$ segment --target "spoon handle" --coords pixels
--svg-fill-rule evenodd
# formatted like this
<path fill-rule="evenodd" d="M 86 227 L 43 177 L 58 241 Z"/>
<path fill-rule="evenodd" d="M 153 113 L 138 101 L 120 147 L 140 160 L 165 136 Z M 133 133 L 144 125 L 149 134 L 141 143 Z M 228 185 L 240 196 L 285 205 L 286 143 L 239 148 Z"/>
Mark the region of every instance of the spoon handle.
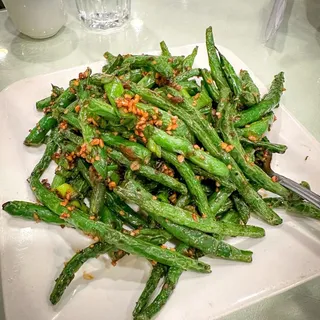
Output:
<path fill-rule="evenodd" d="M 310 202 L 319 208 L 320 208 L 320 196 L 312 191 L 307 189 L 294 181 L 284 176 L 277 174 L 276 175 L 278 178 L 278 182 L 285 187 L 296 193 L 304 199 Z"/>

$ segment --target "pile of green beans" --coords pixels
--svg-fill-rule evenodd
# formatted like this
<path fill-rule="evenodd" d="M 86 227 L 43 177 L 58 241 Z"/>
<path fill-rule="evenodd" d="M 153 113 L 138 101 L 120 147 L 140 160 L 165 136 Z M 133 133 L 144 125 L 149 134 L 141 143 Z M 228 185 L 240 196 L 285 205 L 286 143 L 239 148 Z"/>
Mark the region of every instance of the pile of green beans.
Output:
<path fill-rule="evenodd" d="M 283 219 L 272 209 L 283 208 L 302 216 L 320 219 L 320 210 L 286 189 L 263 171 L 263 163 L 270 153 L 284 153 L 287 146 L 271 143 L 265 136 L 275 118 L 273 111 L 279 104 L 284 87 L 284 76 L 282 72 L 275 76 L 268 93 L 263 98 L 248 72 L 242 69 L 238 75 L 225 56 L 216 48 L 211 27 L 206 30 L 206 42 L 210 70 L 192 67 L 198 51 L 197 47 L 187 56 L 172 56 L 165 42 L 160 43 L 161 55 L 115 55 L 105 52 L 106 63 L 100 73 L 92 74 L 90 67 L 71 80 L 66 90 L 53 85 L 51 95 L 37 102 L 36 109 L 44 114 L 25 139 L 24 144 L 33 147 L 46 144 L 44 154 L 32 172 L 28 182 L 38 202 L 10 201 L 3 204 L 3 210 L 13 216 L 77 229 L 93 239 L 93 243 L 75 254 L 62 268 L 50 296 L 52 304 L 58 303 L 78 270 L 89 259 L 108 253 L 114 266 L 128 253 L 145 257 L 153 265 L 151 274 L 133 312 L 133 319 L 150 319 L 158 313 L 172 294 L 181 274 L 187 270 L 208 273 L 212 270 L 209 265 L 198 259 L 205 255 L 242 262 L 252 262 L 252 252 L 235 247 L 227 243 L 228 237 L 240 236 L 258 238 L 266 235 L 263 228 L 247 224 L 252 213 L 270 225 L 280 224 Z M 57 166 L 52 182 L 42 183 L 40 178 L 53 160 Z M 278 197 L 263 199 L 257 191 L 262 188 L 272 192 Z M 162 277 L 165 281 L 158 295 L 152 299 Z M 127 204 L 136 204 L 137 211 Z"/>

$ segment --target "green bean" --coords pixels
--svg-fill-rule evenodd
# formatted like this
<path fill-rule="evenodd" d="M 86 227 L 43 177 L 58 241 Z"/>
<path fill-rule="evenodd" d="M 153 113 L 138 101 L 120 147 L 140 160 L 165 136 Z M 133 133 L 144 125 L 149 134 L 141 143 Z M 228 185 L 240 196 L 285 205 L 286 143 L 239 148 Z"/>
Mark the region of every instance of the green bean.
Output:
<path fill-rule="evenodd" d="M 96 183 L 93 188 L 93 191 L 91 196 L 90 207 L 90 215 L 99 219 L 100 213 L 101 210 L 104 204 L 106 191 L 106 187 L 104 183 L 105 182 L 96 182 Z"/>
<path fill-rule="evenodd" d="M 73 152 L 76 153 L 78 150 L 78 145 L 77 145 L 72 142 L 67 140 L 63 140 L 58 143 L 60 150 L 60 155 L 56 162 L 57 164 L 62 166 L 69 170 L 70 168 L 68 161 L 66 158 L 67 156 Z"/>
<path fill-rule="evenodd" d="M 173 154 L 169 152 L 162 150 L 161 155 L 166 161 L 174 166 L 185 181 L 188 187 L 188 189 L 196 204 L 200 212 L 204 216 L 212 216 L 208 202 L 207 198 L 201 186 L 200 181 L 196 179 L 196 177 L 193 172 L 189 165 L 185 162 L 180 162 L 177 157 Z"/>
<path fill-rule="evenodd" d="M 70 104 L 76 100 L 76 96 L 73 91 L 69 88 L 68 88 L 57 98 L 51 108 L 57 108 L 55 107 L 65 108 L 69 106 Z"/>
<path fill-rule="evenodd" d="M 175 81 L 178 83 L 185 81 L 193 77 L 198 77 L 200 74 L 200 69 L 196 68 L 197 69 L 193 69 L 185 71 L 181 73 L 175 77 Z"/>
<path fill-rule="evenodd" d="M 153 69 L 154 71 L 167 78 L 172 78 L 173 76 L 173 69 L 168 60 L 168 57 L 164 56 L 153 56 L 143 55 L 141 56 L 130 56 L 125 58 L 124 62 L 129 64 L 133 67 L 149 67 Z"/>
<path fill-rule="evenodd" d="M 143 69 L 134 69 L 132 70 L 131 70 L 127 73 L 123 75 L 120 77 L 118 78 L 121 78 L 121 81 L 130 81 L 136 83 L 137 83 L 144 77 L 143 72 L 144 72 Z"/>
<path fill-rule="evenodd" d="M 43 116 L 37 124 L 30 132 L 24 141 L 24 144 L 28 146 L 38 146 L 42 144 L 48 132 L 57 125 L 57 120 L 50 114 L 46 114 L 48 115 Z"/>
<path fill-rule="evenodd" d="M 213 188 L 216 187 L 215 184 L 201 184 L 201 186 L 206 195 L 209 196 L 213 193 Z M 200 179 L 201 181 L 201 178 Z"/>
<path fill-rule="evenodd" d="M 264 230 L 261 228 L 253 226 L 235 226 L 231 224 L 217 222 L 210 219 L 199 218 L 190 212 L 166 203 L 160 202 L 151 198 L 144 198 L 139 188 L 134 185 L 133 181 L 126 182 L 126 187 L 118 187 L 114 190 L 118 195 L 127 201 L 135 203 L 142 209 L 150 213 L 155 214 L 168 219 L 175 223 L 201 231 L 211 233 L 218 233 L 216 234 L 235 236 L 240 235 L 252 237 L 259 237 L 264 236 Z"/>
<path fill-rule="evenodd" d="M 142 185 L 144 185 L 145 189 L 149 191 L 147 192 L 156 192 L 159 186 L 159 184 L 157 182 L 151 181 L 142 177 L 137 176 L 135 179 L 135 181 Z M 130 173 L 132 173 L 131 171 Z"/>
<path fill-rule="evenodd" d="M 231 195 L 233 191 L 234 190 L 226 187 L 221 187 L 218 192 L 213 193 L 211 197 L 209 199 L 209 204 L 212 214 L 215 215 L 219 212 L 220 209 Z"/>
<path fill-rule="evenodd" d="M 114 109 L 113 110 L 113 115 L 116 116 L 117 110 L 116 99 L 122 96 L 124 92 L 124 89 L 119 79 L 115 77 L 113 80 L 108 83 L 104 85 L 104 89 L 111 104 Z M 112 109 L 111 108 L 107 108 L 110 110 Z M 111 115 L 111 110 L 110 112 Z"/>
<path fill-rule="evenodd" d="M 211 105 L 209 105 L 204 107 L 199 110 L 201 114 L 205 116 L 204 118 L 211 123 L 213 122 L 212 119 L 212 112 L 213 110 Z"/>
<path fill-rule="evenodd" d="M 51 92 L 52 90 L 52 95 L 54 99 L 54 100 L 64 92 L 64 89 L 61 87 L 59 87 L 55 85 L 51 84 L 52 89 Z"/>
<path fill-rule="evenodd" d="M 108 169 L 108 177 L 109 179 L 117 184 L 119 184 L 120 180 L 121 179 L 119 174 L 118 172 L 114 170 L 110 171 L 110 169 Z M 110 166 L 113 167 L 114 167 L 114 165 Z M 109 165 L 108 167 L 110 167 Z"/>
<path fill-rule="evenodd" d="M 177 71 L 181 72 L 182 70 L 182 64 L 185 58 L 186 57 L 182 55 L 180 56 L 173 56 L 168 60 L 171 64 L 172 68 Z M 170 62 L 171 60 L 173 62 Z"/>
<path fill-rule="evenodd" d="M 114 79 L 114 75 L 111 75 L 103 73 L 97 73 L 92 75 L 91 74 L 90 81 L 90 85 L 94 85 L 101 86 L 110 82 Z"/>
<path fill-rule="evenodd" d="M 73 178 L 73 179 L 69 181 L 70 184 L 76 192 L 81 198 L 85 198 L 85 196 L 87 193 L 90 186 L 86 180 L 79 174 L 78 175 Z"/>
<path fill-rule="evenodd" d="M 66 121 L 69 124 L 75 128 L 79 130 L 81 130 L 81 126 L 78 118 L 75 113 L 71 112 L 69 112 L 69 113 L 61 115 L 61 119 Z"/>
<path fill-rule="evenodd" d="M 33 176 L 40 177 L 49 165 L 52 160 L 53 155 L 56 151 L 58 147 L 57 143 L 60 138 L 58 136 L 58 132 L 57 130 L 53 130 L 51 134 L 47 143 L 46 148 L 42 157 L 38 164 L 36 165 L 31 174 L 31 176 Z"/>
<path fill-rule="evenodd" d="M 211 76 L 210 72 L 206 69 L 200 69 L 200 70 L 203 80 L 204 85 L 213 101 L 218 102 L 219 102 L 220 98 L 220 94 L 218 89 L 212 79 Z"/>
<path fill-rule="evenodd" d="M 20 217 L 38 222 L 42 221 L 47 223 L 60 225 L 62 226 L 66 225 L 66 222 L 50 210 L 44 206 L 38 204 L 21 201 L 10 201 L 2 204 L 2 209 L 7 212 L 11 215 Z"/>
<path fill-rule="evenodd" d="M 104 73 L 110 74 L 114 72 L 117 68 L 117 67 L 121 66 L 124 60 L 124 58 L 120 54 L 117 56 L 116 57 L 111 54 L 106 52 L 104 55 L 106 59 L 107 56 L 107 60 L 109 63 L 102 69 Z"/>
<path fill-rule="evenodd" d="M 105 196 L 105 202 L 108 207 L 115 213 L 116 213 L 119 218 L 135 228 L 138 228 L 142 226 L 146 226 L 147 224 L 135 211 L 119 198 L 116 194 L 112 192 L 106 191 Z"/>
<path fill-rule="evenodd" d="M 99 99 L 91 98 L 90 100 L 89 98 L 88 112 L 92 113 L 93 114 L 98 115 L 110 121 L 111 121 L 118 123 L 120 121 L 118 112 L 119 111 L 115 110 L 115 106 L 112 106 L 107 103 L 101 99 Z M 114 100 L 110 100 L 109 96 L 108 95 L 109 100 L 114 102 Z"/>
<path fill-rule="evenodd" d="M 309 190 L 311 190 L 311 188 L 310 184 L 306 181 L 302 181 L 301 180 L 300 185 Z"/>
<path fill-rule="evenodd" d="M 108 165 L 108 171 L 110 172 L 114 172 L 119 169 L 119 166 L 115 163 Z"/>
<path fill-rule="evenodd" d="M 169 50 L 167 45 L 166 45 L 165 41 L 161 41 L 160 44 L 160 46 L 162 53 L 163 56 L 171 57 L 171 54 Z"/>
<path fill-rule="evenodd" d="M 161 264 L 156 264 L 153 268 L 143 291 L 140 296 L 136 304 L 135 308 L 133 312 L 133 317 L 136 317 L 144 308 L 148 303 L 150 300 L 153 293 L 156 289 L 161 279 L 165 274 L 167 270 L 167 267 Z"/>
<path fill-rule="evenodd" d="M 61 130 L 60 132 L 63 137 L 69 140 L 76 145 L 79 146 L 83 144 L 83 138 L 73 132 L 69 129 L 65 129 L 67 130 Z"/>
<path fill-rule="evenodd" d="M 231 200 L 229 199 L 227 199 L 222 205 L 219 209 L 216 215 L 216 216 L 220 216 L 221 214 L 225 213 L 231 209 L 233 208 L 233 204 Z"/>
<path fill-rule="evenodd" d="M 172 115 L 165 111 L 147 104 L 141 103 L 137 103 L 136 106 L 144 111 L 148 112 L 149 116 L 156 116 L 162 122 L 160 127 L 162 130 L 166 130 L 168 126 L 172 123 Z M 178 136 L 186 138 L 191 142 L 194 142 L 194 138 L 192 134 L 188 128 L 182 120 L 178 118 L 176 121 L 177 127 L 176 129 L 172 131 L 172 135 L 174 136 Z"/>
<path fill-rule="evenodd" d="M 44 98 L 36 102 L 36 108 L 39 112 L 40 111 L 50 106 L 51 100 L 51 96 Z"/>
<path fill-rule="evenodd" d="M 202 251 L 203 253 L 216 256 L 220 258 L 244 262 L 252 262 L 252 251 L 241 250 L 215 238 L 207 234 L 200 231 L 176 224 L 167 219 L 154 215 L 153 215 L 157 222 L 164 228 L 174 236 L 174 237 L 187 244 Z"/>
<path fill-rule="evenodd" d="M 118 150 L 122 152 L 128 159 L 133 161 L 136 160 L 140 160 L 144 163 L 146 164 L 150 161 L 151 153 L 148 149 L 141 145 L 135 142 L 129 141 L 118 136 L 116 136 L 110 133 L 103 133 L 102 132 L 101 137 L 105 144 Z"/>
<path fill-rule="evenodd" d="M 70 168 L 69 167 L 69 164 L 67 160 L 63 158 L 67 156 L 67 155 L 73 152 L 76 153 L 78 150 L 78 145 L 77 145 L 70 141 L 64 140 L 65 141 L 60 141 L 58 144 L 60 148 L 60 158 L 59 158 L 57 163 L 60 165 L 62 165 L 66 164 L 66 169 Z M 62 164 L 61 163 L 60 161 L 62 161 Z"/>
<path fill-rule="evenodd" d="M 221 131 L 225 142 L 234 147 L 230 152 L 231 156 L 232 156 L 248 178 L 256 183 L 261 185 L 265 189 L 285 197 L 288 197 L 288 190 L 276 182 L 273 182 L 271 178 L 259 167 L 252 163 L 248 163 L 245 158 L 245 153 L 241 145 L 240 141 L 236 132 L 232 120 L 234 115 L 235 107 L 235 103 L 230 102 L 225 105 L 224 113 L 222 116 L 221 127 Z"/>
<path fill-rule="evenodd" d="M 221 179 L 204 170 L 196 165 L 188 161 L 187 162 L 192 169 L 195 174 L 200 176 L 201 177 L 212 180 L 216 181 L 225 187 L 227 187 L 233 190 L 237 188 L 235 186 L 230 179 Z"/>
<path fill-rule="evenodd" d="M 256 148 L 262 148 L 267 150 L 270 152 L 274 153 L 278 153 L 283 154 L 287 150 L 287 146 L 280 144 L 276 144 L 264 141 L 252 141 L 247 139 L 243 137 L 238 138 L 240 139 L 241 143 L 245 144 L 246 145 L 250 145 Z"/>
<path fill-rule="evenodd" d="M 137 234 L 136 232 L 135 237 L 135 238 L 144 240 L 145 241 L 152 243 L 156 245 L 161 245 L 171 240 L 172 239 L 172 235 L 166 231 L 162 229 L 153 229 L 145 228 L 143 229 L 139 229 Z"/>
<path fill-rule="evenodd" d="M 162 202 L 169 203 L 170 203 L 169 197 L 170 193 L 170 190 L 166 188 L 167 189 L 161 188 L 163 189 L 159 189 L 161 190 L 157 192 L 156 196 L 157 200 Z"/>
<path fill-rule="evenodd" d="M 242 93 L 242 84 L 240 79 L 237 75 L 229 61 L 226 58 L 219 50 L 219 54 L 221 67 L 225 77 L 226 78 L 229 85 L 229 86 L 236 97 L 240 97 Z"/>
<path fill-rule="evenodd" d="M 217 119 L 215 119 L 215 127 L 217 131 L 221 133 L 222 129 L 222 115 L 224 114 L 226 106 L 230 103 L 230 89 L 228 88 L 222 88 L 220 91 L 220 99 L 217 106 L 216 115 Z"/>
<path fill-rule="evenodd" d="M 198 97 L 196 96 L 193 97 L 193 104 L 196 104 L 193 106 L 199 110 L 206 106 L 210 106 L 211 108 L 212 101 L 205 87 L 203 87 Z M 211 110 L 211 109 L 212 108 L 208 109 Z"/>
<path fill-rule="evenodd" d="M 302 200 L 304 200 L 300 195 L 292 191 L 290 191 L 290 195 L 288 199 L 286 200 L 289 202 L 297 201 L 300 202 Z M 300 185 L 303 187 L 309 190 L 311 190 L 310 184 L 306 181 L 302 181 L 301 180 Z"/>
<path fill-rule="evenodd" d="M 133 70 L 130 69 L 130 65 L 128 64 L 123 64 L 122 66 L 118 68 L 113 72 L 112 71 L 112 76 L 116 76 L 123 78 L 121 77 L 126 76 L 132 71 L 139 71 L 140 74 L 142 71 L 141 69 L 137 69 Z"/>
<path fill-rule="evenodd" d="M 212 27 L 208 27 L 206 30 L 206 44 L 209 63 L 211 71 L 211 74 L 218 88 L 221 89 L 224 87 L 228 87 L 228 83 L 226 79 L 225 78 L 216 49 L 215 45 L 212 31 Z"/>
<path fill-rule="evenodd" d="M 195 80 L 190 80 L 186 81 L 183 81 L 179 82 L 179 86 L 180 85 L 182 89 L 186 90 L 190 96 L 194 96 L 198 93 L 200 93 L 202 89 L 197 83 Z M 211 103 L 211 98 L 210 101 Z"/>
<path fill-rule="evenodd" d="M 176 207 L 178 207 L 183 208 L 188 205 L 191 201 L 190 195 L 188 194 L 184 195 L 181 195 L 177 200 L 176 205 L 175 203 Z"/>
<path fill-rule="evenodd" d="M 53 179 L 51 184 L 51 188 L 54 190 L 55 189 L 62 184 L 66 182 L 66 178 L 61 175 L 57 173 L 56 173 Z"/>
<path fill-rule="evenodd" d="M 274 198 L 264 198 L 264 201 L 270 206 L 276 208 L 282 208 L 286 209 L 287 212 L 292 213 L 293 213 L 307 217 L 310 217 L 316 219 L 320 219 L 320 209 L 315 206 L 312 204 L 302 200 L 288 201 L 286 201 L 282 198 L 276 197 Z"/>
<path fill-rule="evenodd" d="M 193 50 L 191 54 L 184 58 L 183 62 L 182 63 L 182 67 L 184 71 L 190 71 L 194 63 L 194 61 L 198 52 L 198 46 L 196 46 Z"/>
<path fill-rule="evenodd" d="M 73 210 L 71 214 L 67 215 L 65 213 L 65 207 L 60 204 L 60 199 L 54 194 L 45 188 L 36 177 L 31 177 L 30 182 L 31 187 L 37 199 L 40 201 L 56 214 L 65 218 L 66 222 L 88 234 L 90 234 L 94 237 L 97 236 L 103 242 L 109 243 L 120 249 L 132 254 L 136 254 L 144 257 L 150 260 L 154 260 L 169 266 L 178 266 L 186 270 L 192 270 L 202 272 L 210 272 L 210 266 L 202 262 L 193 260 L 185 257 L 175 252 L 168 250 L 164 250 L 159 247 L 149 243 L 121 233 L 110 228 L 101 222 L 89 220 L 84 213 L 76 209 Z"/>
<path fill-rule="evenodd" d="M 65 107 L 56 107 L 55 110 L 59 110 L 60 113 L 67 114 L 69 112 L 74 112 L 76 107 L 78 104 L 78 100 L 74 100 L 76 101 L 71 102 L 68 106 L 64 108 Z"/>
<path fill-rule="evenodd" d="M 286 208 L 287 211 L 290 212 L 296 213 L 306 217 L 309 217 L 320 220 L 320 211 L 317 207 L 310 203 L 302 201 L 297 201 L 299 202 L 289 202 Z"/>
<path fill-rule="evenodd" d="M 102 254 L 106 253 L 114 247 L 107 243 L 97 242 L 91 245 L 75 254 L 67 263 L 59 276 L 55 281 L 55 285 L 50 295 L 50 300 L 53 305 L 57 304 L 61 298 L 65 290 L 74 278 L 75 274 L 85 262 L 91 258 L 95 258 Z"/>
<path fill-rule="evenodd" d="M 90 174 L 88 168 L 87 168 L 85 163 L 82 159 L 78 159 L 77 162 L 76 166 L 82 176 L 87 183 L 88 183 L 92 188 L 94 184 L 90 176 Z"/>
<path fill-rule="evenodd" d="M 139 95 L 144 99 L 162 109 L 169 110 L 179 117 L 183 118 L 188 126 L 202 143 L 212 156 L 220 158 L 225 164 L 231 167 L 230 172 L 231 173 L 233 182 L 235 183 L 237 188 L 246 201 L 254 210 L 254 212 L 263 217 L 269 224 L 280 224 L 282 221 L 263 201 L 253 188 L 248 184 L 247 180 L 229 154 L 223 151 L 221 147 L 221 140 L 214 129 L 205 121 L 201 117 L 194 108 L 186 103 L 184 103 L 184 109 L 180 108 L 174 104 L 169 102 L 159 94 L 144 88 L 139 87 L 132 83 L 130 85 L 132 91 Z M 188 113 L 185 112 L 186 109 Z"/>
<path fill-rule="evenodd" d="M 221 218 L 220 221 L 228 222 L 229 223 L 240 224 L 241 219 L 238 212 L 234 210 L 230 210 L 226 212 L 225 212 Z"/>
<path fill-rule="evenodd" d="M 284 76 L 283 72 L 281 72 L 277 75 L 276 75 L 271 85 L 269 92 L 263 98 L 260 102 L 253 106 L 248 109 L 241 112 L 237 115 L 235 123 L 235 127 L 242 127 L 248 124 L 258 120 L 264 115 L 271 111 L 278 105 L 283 92 Z"/>
<path fill-rule="evenodd" d="M 107 158 L 106 153 L 106 148 L 97 146 L 96 145 L 92 146 L 91 143 L 93 139 L 97 137 L 96 131 L 89 125 L 88 120 L 88 111 L 86 106 L 82 105 L 79 115 L 79 119 L 83 136 L 83 139 L 86 144 L 86 150 L 90 153 L 87 157 L 88 160 L 94 160 L 93 165 L 94 167 L 102 178 L 105 179 L 107 178 L 107 164 L 105 159 Z"/>
<path fill-rule="evenodd" d="M 143 320 L 150 319 L 157 313 L 158 313 L 168 300 L 173 292 L 178 281 L 180 277 L 183 272 L 183 269 L 178 267 L 170 267 L 165 277 L 165 281 L 160 292 L 154 300 L 149 306 L 142 310 L 142 312 L 133 319 L 139 320 Z M 177 251 L 181 253 L 187 248 L 185 244 L 179 244 L 177 247 Z"/>
<path fill-rule="evenodd" d="M 60 95 L 64 92 L 63 88 L 60 88 L 54 85 L 52 85 L 52 93 L 51 95 L 36 102 L 36 109 L 39 111 L 44 111 L 45 108 L 49 108 Z"/>
<path fill-rule="evenodd" d="M 116 59 L 116 56 L 115 56 L 109 52 L 108 51 L 103 54 L 103 55 L 106 60 L 107 65 L 110 65 L 114 63 Z"/>
<path fill-rule="evenodd" d="M 252 139 L 252 141 L 254 137 L 254 141 L 261 140 L 262 136 L 267 132 L 274 118 L 273 112 L 269 114 L 260 120 L 256 122 L 254 122 L 249 125 L 247 125 L 243 128 L 238 128 L 237 131 L 238 135 L 243 137 Z"/>
<path fill-rule="evenodd" d="M 151 214 L 154 219 L 165 229 L 175 237 L 181 241 L 191 246 L 199 249 L 206 254 L 212 254 L 221 258 L 246 262 L 251 262 L 252 258 L 252 252 L 238 249 L 226 243 L 225 243 L 197 230 L 191 229 L 190 228 L 178 225 L 166 219 L 155 214 Z M 150 197 L 146 191 L 141 187 L 141 191 L 144 197 Z"/>
<path fill-rule="evenodd" d="M 258 103 L 260 100 L 260 94 L 259 90 L 253 81 L 248 72 L 248 71 L 244 70 L 240 70 L 240 77 L 242 85 L 242 93 L 240 99 L 240 100 L 243 104 L 247 106 L 251 106 Z"/>
<path fill-rule="evenodd" d="M 210 126 L 208 122 L 204 121 L 198 113 L 189 105 L 188 101 L 183 101 L 179 104 L 183 106 L 184 110 L 183 111 L 185 121 L 193 131 L 199 140 L 212 156 L 216 157 L 221 160 L 230 167 L 230 171 L 231 177 L 239 192 L 250 206 L 253 208 L 255 213 L 271 224 L 280 224 L 282 221 L 280 217 L 268 207 L 265 204 L 261 198 L 250 185 L 232 157 L 228 153 L 223 151 L 222 146 L 222 142 L 216 131 Z M 176 109 L 175 105 L 170 104 L 171 110 L 175 111 L 177 115 L 180 111 Z M 152 99 L 157 102 L 158 99 Z M 179 96 L 178 92 L 174 93 Z M 171 90 L 172 94 L 175 90 Z"/>
<path fill-rule="evenodd" d="M 149 72 L 148 74 L 141 79 L 138 83 L 138 85 L 148 88 L 152 88 L 156 83 L 155 73 L 153 72 Z"/>
<path fill-rule="evenodd" d="M 151 126 L 147 126 L 144 132 L 148 138 L 152 138 L 155 142 L 157 144 L 168 151 L 178 153 L 188 158 L 192 162 L 200 167 L 216 176 L 225 178 L 229 176 L 229 171 L 227 167 L 219 160 L 218 160 L 199 148 L 195 148 L 188 140 L 178 137 L 174 137 L 169 135 L 165 132 L 161 130 Z"/>
<path fill-rule="evenodd" d="M 59 196 L 60 194 L 60 197 L 65 198 L 69 192 L 71 199 L 75 198 L 77 194 L 75 190 L 73 188 L 69 183 L 64 183 L 56 188 L 56 191 Z"/>
<path fill-rule="evenodd" d="M 273 208 L 285 208 L 286 206 L 286 201 L 281 197 L 273 197 L 269 198 L 265 198 L 263 199 L 265 203 L 269 204 L 267 205 Z"/>
<path fill-rule="evenodd" d="M 89 93 L 89 97 L 94 98 L 95 98 L 99 99 L 104 97 L 105 93 L 103 87 L 95 85 L 88 84 L 87 89 L 86 89 Z"/>
<path fill-rule="evenodd" d="M 187 99 L 191 101 L 193 106 L 195 106 L 195 103 L 191 96 L 188 92 L 187 90 L 182 87 L 181 87 L 179 91 L 180 94 L 183 99 Z M 168 97 L 168 93 L 170 96 L 169 90 L 168 92 L 169 88 L 170 87 L 162 87 L 163 96 L 166 98 Z"/>
<path fill-rule="evenodd" d="M 238 212 L 234 210 L 230 210 L 223 214 L 223 215 L 220 221 L 228 222 L 229 223 L 240 224 L 241 220 L 240 216 Z"/>
<path fill-rule="evenodd" d="M 60 149 L 60 153 L 57 158 L 53 156 L 53 160 L 57 163 L 58 167 L 57 170 L 58 170 L 60 166 L 62 169 L 66 171 L 70 171 L 71 173 L 75 173 L 67 158 L 68 155 L 72 152 L 76 152 L 77 146 L 71 142 L 65 141 L 60 141 L 57 143 Z M 73 176 L 70 173 L 66 175 L 68 176 L 69 177 Z M 62 175 L 67 176 L 63 173 L 60 174 Z"/>
<path fill-rule="evenodd" d="M 123 223 L 120 219 L 117 214 L 116 214 L 105 205 L 101 208 L 100 215 L 100 221 L 106 224 L 112 228 L 118 230 L 118 231 L 123 229 L 122 228 Z"/>
<path fill-rule="evenodd" d="M 66 179 L 70 179 L 71 178 L 78 173 L 78 169 L 76 168 L 71 169 L 67 168 L 67 169 L 61 166 L 59 162 L 58 164 L 58 167 L 56 168 L 55 173 L 60 175 Z M 61 157 L 57 160 L 59 160 L 65 157 Z"/>
<path fill-rule="evenodd" d="M 246 225 L 250 217 L 250 210 L 246 203 L 240 198 L 236 195 L 232 195 L 232 199 L 239 214 L 242 222 Z"/>
<path fill-rule="evenodd" d="M 78 209 L 87 214 L 88 216 L 89 214 L 89 209 L 83 201 L 77 200 L 73 200 L 69 202 L 71 206 L 73 206 Z"/>
<path fill-rule="evenodd" d="M 244 152 L 245 150 L 245 155 L 244 155 L 246 160 L 249 162 L 254 163 L 255 161 L 255 154 L 256 150 L 253 146 L 249 145 L 245 146 L 243 144 Z M 239 138 L 241 142 L 241 137 L 239 137 Z"/>

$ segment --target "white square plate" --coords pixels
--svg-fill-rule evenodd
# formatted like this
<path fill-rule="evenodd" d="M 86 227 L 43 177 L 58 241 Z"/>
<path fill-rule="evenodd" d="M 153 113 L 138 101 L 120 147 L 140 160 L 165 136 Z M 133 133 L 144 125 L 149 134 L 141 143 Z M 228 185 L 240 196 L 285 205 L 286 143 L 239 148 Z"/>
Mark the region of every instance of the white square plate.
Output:
<path fill-rule="evenodd" d="M 75 230 L 22 220 L 11 217 L 2 211 L 1 216 L 1 268 L 6 320 L 68 320 L 72 319 L 83 320 L 116 320 L 131 319 L 131 313 L 148 277 L 150 270 L 149 262 L 134 256 L 126 257 L 118 263 L 117 267 L 112 267 L 107 257 L 91 260 L 82 267 L 63 296 L 61 302 L 56 306 L 51 305 L 48 298 L 55 279 L 61 271 L 64 262 L 71 258 L 75 251 L 88 245 L 89 241 Z M 214 319 L 299 284 L 320 274 L 320 222 L 313 220 L 290 215 L 280 211 L 285 223 L 277 227 L 271 227 L 253 218 L 250 223 L 265 227 L 266 235 L 263 239 L 247 239 L 241 238 L 231 239 L 240 248 L 254 250 L 253 262 L 249 264 L 204 258 L 212 267 L 212 273 L 208 275 L 186 272 L 182 276 L 173 295 L 157 319 L 194 320 L 205 320 Z M 23 145 L 23 139 L 42 115 L 35 110 L 35 102 L 49 94 L 51 83 L 66 87 L 70 79 L 75 77 L 86 67 L 78 67 L 16 82 L 0 93 L 0 140 L 1 144 L 0 161 L 0 203 L 10 200 L 34 200 L 26 179 L 43 152 L 43 148 L 28 148 Z M 277 110 L 277 119 L 269 136 L 273 142 L 286 144 L 288 148 L 287 154 L 274 157 L 273 164 L 275 171 L 299 181 L 306 180 L 310 182 L 314 191 L 320 193 L 320 144 L 282 107 Z M 243 62 L 227 49 L 220 48 L 238 72 L 240 68 L 247 69 Z M 200 44 L 196 62 L 196 66 L 207 67 L 207 58 L 204 44 Z M 173 49 L 174 55 L 189 54 L 194 46 L 190 45 Z M 94 280 L 88 281 L 82 278 L 83 270 L 94 275 Z M 91 64 L 93 72 L 100 72 L 103 62 Z M 266 92 L 265 86 L 256 79 L 262 93 Z"/>

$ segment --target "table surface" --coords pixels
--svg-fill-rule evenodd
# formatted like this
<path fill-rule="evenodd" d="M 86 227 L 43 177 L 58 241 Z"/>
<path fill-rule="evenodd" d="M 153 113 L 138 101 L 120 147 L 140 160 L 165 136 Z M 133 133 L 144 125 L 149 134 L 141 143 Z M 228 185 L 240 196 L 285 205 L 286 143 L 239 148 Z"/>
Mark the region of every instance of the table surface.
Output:
<path fill-rule="evenodd" d="M 320 141 L 320 128 L 318 124 L 320 117 L 320 2 L 316 0 L 287 0 L 287 7 L 283 21 L 277 33 L 268 43 L 264 43 L 264 32 L 272 7 L 272 1 L 264 0 L 248 0 L 244 1 L 234 0 L 217 1 L 209 0 L 152 0 L 134 0 L 132 4 L 132 19 L 126 27 L 116 32 L 92 32 L 84 28 L 78 20 L 74 0 L 65 0 L 69 15 L 67 24 L 55 37 L 45 40 L 34 40 L 18 33 L 12 24 L 6 11 L 0 11 L 0 90 L 14 82 L 24 78 L 101 60 L 103 51 L 110 51 L 114 53 L 137 52 L 144 52 L 157 49 L 160 41 L 165 40 L 169 46 L 178 46 L 193 43 L 204 42 L 204 31 L 207 26 L 212 25 L 215 34 L 216 42 L 230 49 L 243 60 L 267 86 L 275 74 L 282 70 L 286 76 L 286 92 L 282 100 L 286 108 Z M 319 318 L 320 310 L 320 277 L 307 283 L 227 316 L 223 320 L 259 319 L 304 320 L 314 320 Z M 3 311 L 0 304 L 0 319 L 4 319 Z"/>

